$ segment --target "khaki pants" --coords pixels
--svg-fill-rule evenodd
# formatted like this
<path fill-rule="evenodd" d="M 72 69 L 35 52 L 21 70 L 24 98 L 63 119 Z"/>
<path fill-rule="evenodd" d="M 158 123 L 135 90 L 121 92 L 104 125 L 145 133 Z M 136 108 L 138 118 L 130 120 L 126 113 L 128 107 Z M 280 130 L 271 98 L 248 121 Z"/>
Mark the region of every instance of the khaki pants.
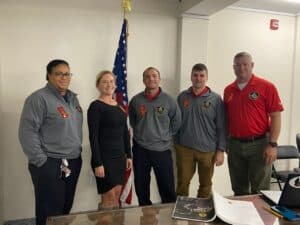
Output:
<path fill-rule="evenodd" d="M 211 195 L 212 179 L 214 168 L 214 158 L 215 152 L 201 152 L 197 150 L 179 145 L 175 145 L 176 153 L 177 175 L 177 189 L 176 191 L 177 195 L 185 196 L 189 196 L 189 189 L 190 181 L 195 173 L 196 167 L 197 164 L 199 179 L 199 185 L 197 197 L 208 197 Z"/>

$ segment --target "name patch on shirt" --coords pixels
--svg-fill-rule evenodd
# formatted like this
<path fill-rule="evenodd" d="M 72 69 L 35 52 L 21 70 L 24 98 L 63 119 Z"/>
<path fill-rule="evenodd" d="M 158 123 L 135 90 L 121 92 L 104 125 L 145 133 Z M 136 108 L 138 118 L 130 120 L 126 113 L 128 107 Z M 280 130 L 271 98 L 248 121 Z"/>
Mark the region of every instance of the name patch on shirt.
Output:
<path fill-rule="evenodd" d="M 60 114 L 62 118 L 68 118 L 69 117 L 68 114 L 65 110 L 63 106 L 59 106 L 61 107 L 57 107 L 57 110 Z"/>
<path fill-rule="evenodd" d="M 249 99 L 253 100 L 257 100 L 259 96 L 259 93 L 255 91 L 251 92 L 249 95 Z"/>

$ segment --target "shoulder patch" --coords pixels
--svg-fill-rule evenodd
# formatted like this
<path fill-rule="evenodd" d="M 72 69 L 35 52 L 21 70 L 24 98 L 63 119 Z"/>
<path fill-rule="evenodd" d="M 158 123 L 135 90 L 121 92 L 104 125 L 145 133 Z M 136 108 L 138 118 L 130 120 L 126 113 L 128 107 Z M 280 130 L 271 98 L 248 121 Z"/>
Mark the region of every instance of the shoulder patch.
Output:
<path fill-rule="evenodd" d="M 139 108 L 139 113 L 141 117 L 144 117 L 147 111 L 146 107 L 144 106 L 146 105 L 140 105 Z"/>
<path fill-rule="evenodd" d="M 188 108 L 190 104 L 190 102 L 188 98 L 189 97 L 185 97 L 183 100 L 183 106 L 184 108 Z"/>

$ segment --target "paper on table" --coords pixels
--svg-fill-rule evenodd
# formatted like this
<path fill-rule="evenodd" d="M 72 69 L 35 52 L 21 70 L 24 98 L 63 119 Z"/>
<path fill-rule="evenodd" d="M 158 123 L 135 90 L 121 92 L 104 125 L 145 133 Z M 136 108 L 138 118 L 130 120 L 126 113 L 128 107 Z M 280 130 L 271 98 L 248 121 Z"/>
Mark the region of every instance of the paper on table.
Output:
<path fill-rule="evenodd" d="M 267 198 L 273 202 L 273 203 L 278 204 L 279 202 L 280 196 L 281 198 L 282 191 L 278 191 L 264 190 L 259 191 Z"/>
<path fill-rule="evenodd" d="M 219 218 L 225 222 L 236 225 L 264 225 L 264 223 L 261 218 L 252 202 L 226 199 L 222 196 L 216 192 L 214 190 L 213 193 L 213 197 L 215 209 L 216 213 Z"/>

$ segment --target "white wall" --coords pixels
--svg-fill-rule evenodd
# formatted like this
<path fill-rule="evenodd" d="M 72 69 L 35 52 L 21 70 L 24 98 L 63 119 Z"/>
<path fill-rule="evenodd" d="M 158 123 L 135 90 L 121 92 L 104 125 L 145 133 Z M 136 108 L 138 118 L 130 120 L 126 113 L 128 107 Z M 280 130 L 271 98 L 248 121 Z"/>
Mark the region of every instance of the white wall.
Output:
<path fill-rule="evenodd" d="M 282 145 L 291 144 L 295 145 L 295 133 L 300 125 L 299 118 L 296 119 L 297 116 L 291 117 L 292 109 L 295 115 L 299 115 L 300 108 L 296 103 L 299 90 L 296 90 L 297 80 L 299 81 L 299 70 L 293 74 L 294 64 L 295 32 L 295 17 L 288 15 L 281 15 L 268 13 L 231 9 L 226 9 L 212 16 L 209 21 L 208 51 L 209 82 L 214 90 L 223 94 L 224 87 L 235 79 L 235 76 L 232 69 L 233 59 L 234 55 L 241 51 L 246 51 L 253 55 L 254 64 L 254 71 L 257 75 L 267 79 L 275 84 L 279 92 L 284 108 L 282 115 L 282 127 L 279 142 Z M 269 24 L 271 19 L 279 19 L 279 30 L 269 30 Z M 295 162 L 291 162 L 287 164 L 277 163 L 283 168 L 296 166 Z M 297 42 L 297 49 L 299 49 L 299 36 Z"/>
<path fill-rule="evenodd" d="M 284 117 L 281 137 L 279 142 L 284 143 L 289 142 L 287 131 L 289 126 L 289 118 L 291 103 L 291 89 L 293 73 L 293 58 L 294 44 L 295 22 L 295 17 L 291 16 L 274 15 L 256 12 L 250 12 L 231 9 L 227 9 L 220 12 L 211 17 L 209 25 L 208 58 L 208 63 L 210 67 L 210 74 L 213 75 L 211 80 L 217 90 L 223 92 L 224 84 L 228 84 L 235 79 L 232 68 L 233 60 L 233 56 L 240 51 L 247 51 L 252 54 L 254 62 L 254 72 L 258 75 L 272 81 L 278 88 L 285 110 L 283 116 Z M 269 29 L 269 21 L 274 18 L 279 19 L 279 28 L 276 32 Z"/>
<path fill-rule="evenodd" d="M 179 67 L 180 81 L 179 82 L 181 91 L 185 89 L 191 85 L 190 77 L 191 69 L 193 65 L 200 62 L 205 63 L 207 62 L 207 52 L 208 30 L 208 25 L 209 21 L 208 18 L 204 18 L 186 15 L 183 15 L 180 19 L 180 44 L 179 63 Z"/>
<path fill-rule="evenodd" d="M 221 12 L 213 16 L 210 21 L 209 28 L 208 55 L 208 62 L 210 69 L 211 81 L 215 88 L 223 93 L 224 85 L 232 82 L 235 78 L 232 69 L 232 60 L 234 55 L 238 52 L 243 51 L 247 51 L 252 54 L 254 62 L 254 72 L 258 75 L 269 80 L 275 84 L 278 90 L 285 109 L 282 115 L 282 130 L 279 141 L 280 145 L 290 143 L 289 133 L 290 129 L 291 98 L 292 94 L 294 40 L 295 28 L 295 17 L 291 16 L 275 15 L 256 12 L 251 12 L 229 9 Z M 279 29 L 275 31 L 269 30 L 269 21 L 274 18 L 279 19 Z"/>
<path fill-rule="evenodd" d="M 180 22 L 181 27 L 180 40 L 180 53 L 179 57 L 180 75 L 180 89 L 181 91 L 191 86 L 191 81 L 190 79 L 191 69 L 195 63 L 203 63 L 207 64 L 208 56 L 208 46 L 210 25 L 210 18 L 202 17 L 198 17 L 190 15 L 182 15 Z M 232 195 L 231 189 L 226 158 L 224 164 L 224 165 L 220 167 L 216 167 L 215 170 L 213 180 L 213 189 L 224 195 Z M 198 184 L 198 175 L 197 171 L 193 178 L 191 182 L 190 189 L 190 196 L 197 196 Z M 209 77 L 208 82 L 208 86 L 214 89 L 216 84 L 210 80 L 213 79 L 214 75 L 211 71 L 211 69 L 209 66 L 208 71 Z M 221 80 L 217 80 L 219 84 L 224 86 Z"/>
<path fill-rule="evenodd" d="M 299 86 L 300 82 L 300 16 L 298 15 L 296 19 L 296 30 L 295 39 L 296 37 L 295 46 L 295 58 L 294 63 L 295 61 L 294 68 L 294 74 L 293 78 L 292 83 L 293 84 L 291 88 L 292 92 L 291 101 L 291 124 L 290 141 L 294 143 L 295 135 L 300 132 L 300 106 L 299 102 L 300 90 Z"/>
<path fill-rule="evenodd" d="M 19 119 L 25 97 L 45 84 L 45 66 L 52 58 L 63 58 L 69 61 L 72 71 L 75 75 L 72 79 L 71 89 L 79 93 L 79 97 L 85 116 L 88 105 L 97 95 L 94 85 L 94 77 L 99 70 L 112 68 L 115 53 L 122 23 L 122 15 L 118 1 L 73 1 L 72 7 L 66 2 L 55 0 L 53 2 L 29 0 L 27 5 L 22 5 L 16 0 L 3 0 L 0 4 L 0 28 L 1 32 L 0 39 L 0 100 L 2 112 L 1 129 L 3 136 L 0 154 L 3 177 L 3 192 L 0 190 L 4 197 L 0 210 L 0 222 L 2 208 L 4 220 L 34 216 L 34 198 L 32 185 L 27 166 L 27 160 L 22 151 L 18 141 L 17 134 Z M 253 55 L 256 73 L 274 82 L 278 88 L 285 108 L 280 144 L 294 144 L 293 136 L 298 130 L 300 108 L 297 104 L 297 98 L 300 94 L 297 85 L 300 81 L 299 47 L 300 39 L 298 34 L 296 41 L 296 57 L 293 59 L 295 34 L 300 25 L 295 23 L 296 17 L 242 11 L 230 9 L 223 10 L 211 17 L 206 21 L 189 18 L 180 19 L 180 28 L 181 32 L 178 36 L 178 20 L 175 16 L 176 7 L 160 1 L 136 1 L 133 12 L 129 16 L 129 35 L 128 68 L 129 74 L 128 81 L 129 97 L 143 89 L 141 73 L 146 66 L 157 66 L 161 71 L 163 88 L 175 97 L 180 89 L 185 89 L 189 84 L 189 75 L 191 66 L 200 61 L 208 63 L 209 73 L 209 86 L 218 93 L 222 94 L 224 87 L 233 80 L 232 61 L 234 54 L 240 51 L 248 51 Z M 83 211 L 96 208 L 98 197 L 93 176 L 89 166 L 90 151 L 87 136 L 86 120 L 84 126 L 83 156 L 84 162 L 76 195 L 73 211 Z M 231 194 L 228 170 L 226 164 L 216 169 L 213 182 L 217 190 L 224 194 Z M 270 31 L 268 27 L 270 18 L 280 19 L 280 27 L 278 31 Z M 151 181 L 152 201 L 159 202 L 155 181 Z M 191 187 L 191 194 L 195 195 L 197 188 L 197 179 L 195 175 Z M 180 76 L 176 74 L 179 67 Z"/>
<path fill-rule="evenodd" d="M 70 7 L 66 2 L 56 1 L 55 3 L 34 1 L 25 5 L 15 4 L 4 1 L 0 6 L 0 27 L 1 31 L 0 42 L 0 52 L 2 76 L 1 88 L 3 96 L 1 103 L 3 114 L 3 124 L 4 138 L 1 144 L 4 173 L 4 195 L 3 206 L 4 220 L 30 217 L 34 217 L 34 195 L 30 176 L 27 167 L 27 160 L 22 151 L 17 136 L 19 119 L 24 100 L 33 91 L 45 85 L 45 66 L 52 58 L 62 58 L 69 61 L 72 72 L 76 75 L 72 78 L 71 89 L 77 92 L 85 115 L 89 103 L 98 96 L 94 86 L 94 80 L 98 71 L 112 68 L 122 23 L 122 14 L 118 0 L 116 4 L 103 0 L 101 4 L 96 1 L 75 4 Z M 163 89 L 172 94 L 177 93 L 176 77 L 177 33 L 177 19 L 174 14 L 173 6 L 155 1 L 138 1 L 133 11 L 129 16 L 129 22 L 128 81 L 129 97 L 144 89 L 142 82 L 142 71 L 149 66 L 155 66 L 161 70 Z M 99 200 L 93 176 L 89 165 L 90 157 L 86 119 L 84 125 L 83 157 L 84 161 L 74 204 L 73 211 L 82 211 L 96 208 Z M 154 180 L 152 184 L 153 202 L 159 202 Z"/>
<path fill-rule="evenodd" d="M 283 15 L 233 9 L 224 9 L 205 20 L 205 18 L 189 17 L 183 17 L 181 21 L 181 26 L 180 69 L 180 90 L 187 88 L 190 84 L 190 72 L 192 65 L 198 62 L 207 63 L 209 73 L 208 86 L 218 93 L 222 95 L 225 86 L 232 82 L 235 78 L 232 68 L 233 60 L 234 55 L 241 51 L 248 51 L 253 57 L 255 64 L 254 71 L 256 74 L 269 80 L 275 84 L 280 94 L 285 110 L 282 114 L 282 129 L 278 144 L 295 144 L 295 134 L 300 125 L 299 118 L 295 118 L 299 115 L 300 108 L 296 103 L 296 98 L 300 94 L 296 87 L 300 80 L 299 76 L 300 68 L 299 63 L 295 67 L 295 73 L 293 73 L 294 66 L 295 28 L 295 16 Z M 213 180 L 214 189 L 225 195 L 232 195 L 226 159 L 224 165 L 216 168 Z M 279 30 L 273 32 L 269 28 L 269 23 L 272 18 L 279 19 Z M 195 196 L 197 192 L 198 177 L 194 176 L 190 189 L 191 195 Z M 288 163 L 276 163 L 282 168 L 297 166 L 295 160 Z M 300 39 L 298 33 L 297 40 L 297 50 L 299 50 Z M 299 51 L 295 60 L 298 62 L 300 56 Z"/>
<path fill-rule="evenodd" d="M 3 131 L 2 126 L 3 128 L 2 108 L 2 83 L 1 64 L 1 57 L 0 59 L 0 129 L 0 166 L 1 164 L 0 171 L 0 224 L 2 224 L 3 220 L 3 214 L 4 210 L 3 199 L 4 192 L 3 191 L 3 181 L 4 183 L 3 174 L 4 165 L 3 167 L 4 162 L 3 151 Z"/>

